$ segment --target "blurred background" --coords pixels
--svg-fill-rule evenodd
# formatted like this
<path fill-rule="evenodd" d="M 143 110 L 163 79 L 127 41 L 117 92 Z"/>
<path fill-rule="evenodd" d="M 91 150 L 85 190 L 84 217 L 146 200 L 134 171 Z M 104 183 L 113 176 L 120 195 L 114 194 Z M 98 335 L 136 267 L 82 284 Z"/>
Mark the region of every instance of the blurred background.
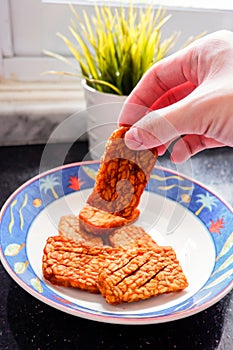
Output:
<path fill-rule="evenodd" d="M 69 3 L 74 4 L 77 12 L 82 16 L 83 8 L 89 13 L 94 12 L 94 3 L 104 4 L 104 1 L 52 0 L 48 1 L 34 0 L 0 0 L 0 118 L 2 126 L 0 130 L 0 145 L 8 145 L 38 143 L 44 143 L 57 125 L 71 114 L 84 108 L 83 92 L 79 78 L 45 74 L 41 73 L 51 70 L 65 70 L 66 64 L 54 58 L 47 56 L 42 52 L 46 49 L 69 57 L 69 51 L 60 38 L 56 36 L 57 31 L 69 36 L 68 27 L 71 15 Z M 147 3 L 152 4 L 156 9 L 160 7 L 166 8 L 171 17 L 162 30 L 162 34 L 165 38 L 175 32 L 179 32 L 179 38 L 172 50 L 174 51 L 182 47 L 183 43 L 191 36 L 195 36 L 204 32 L 209 33 L 221 29 L 228 29 L 233 30 L 233 1 L 185 0 L 143 1 L 132 1 L 133 5 L 143 6 Z M 127 8 L 130 2 L 126 0 L 119 1 L 107 1 L 108 5 L 117 6 L 121 5 Z M 80 119 L 81 129 L 85 128 L 85 115 Z"/>

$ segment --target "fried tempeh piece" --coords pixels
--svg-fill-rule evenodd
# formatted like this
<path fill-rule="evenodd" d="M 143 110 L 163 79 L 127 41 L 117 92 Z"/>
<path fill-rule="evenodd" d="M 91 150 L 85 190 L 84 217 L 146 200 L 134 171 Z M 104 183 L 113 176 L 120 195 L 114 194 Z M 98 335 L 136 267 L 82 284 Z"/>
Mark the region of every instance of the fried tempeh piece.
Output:
<path fill-rule="evenodd" d="M 42 268 L 44 277 L 53 284 L 68 287 L 70 286 L 94 293 L 99 293 L 98 284 L 98 280 L 99 272 L 106 258 L 108 257 L 109 261 L 115 256 L 119 257 L 123 254 L 123 250 L 119 248 L 114 248 L 105 246 L 103 247 L 98 246 L 94 247 L 89 245 L 76 242 L 65 238 L 61 236 L 56 236 L 52 237 L 49 237 L 44 248 L 44 252 L 42 262 Z"/>
<path fill-rule="evenodd" d="M 93 207 L 87 204 L 79 211 L 79 217 L 80 229 L 85 232 L 97 235 L 108 234 L 112 233 L 116 228 L 123 226 L 128 225 L 134 222 L 138 217 L 140 213 L 138 209 L 135 210 L 130 218 L 126 218 L 109 213 Z"/>
<path fill-rule="evenodd" d="M 188 286 L 188 282 L 176 257 L 174 250 L 170 247 L 160 247 L 156 245 L 146 248 L 134 248 L 124 253 L 119 260 L 118 258 L 113 262 L 106 259 L 99 275 L 99 290 L 109 304 L 119 304 L 125 302 L 132 302 L 146 299 L 159 294 L 171 292 L 175 292 L 182 290 Z"/>
<path fill-rule="evenodd" d="M 125 226 L 117 229 L 111 234 L 109 236 L 109 242 L 111 246 L 116 247 L 122 246 L 122 247 L 126 248 L 136 246 L 147 246 L 149 242 L 156 244 L 153 240 L 151 236 L 148 234 L 146 232 L 143 228 L 135 225 L 128 225 L 130 226 Z"/>
<path fill-rule="evenodd" d="M 110 234 L 107 242 L 103 242 L 102 236 L 95 235 L 91 233 L 86 231 L 86 227 L 81 229 L 79 224 L 79 220 L 77 216 L 69 214 L 71 215 L 62 216 L 59 222 L 58 229 L 59 235 L 75 241 L 77 242 L 84 243 L 94 246 L 102 246 L 106 243 L 113 247 L 117 247 L 121 246 L 124 247 L 128 247 L 132 246 L 137 239 L 137 245 L 140 243 L 139 238 L 143 238 L 142 243 L 147 245 L 149 240 L 153 241 L 150 235 L 147 234 L 145 230 L 141 227 L 134 225 L 129 225 L 123 226 L 119 228 L 113 229 L 113 233 Z M 126 220 L 124 219 L 120 217 L 120 220 Z M 100 232 L 99 227 L 98 228 L 98 232 Z M 114 221 L 116 218 L 114 215 Z M 105 214 L 109 215 L 108 213 Z"/>
<path fill-rule="evenodd" d="M 79 220 L 78 216 L 72 215 L 61 216 L 59 223 L 58 230 L 59 230 L 59 234 L 63 236 L 64 237 L 80 242 L 85 243 L 96 246 L 103 246 L 103 241 L 101 237 L 98 237 L 90 233 L 86 233 L 85 231 L 80 229 Z"/>
<path fill-rule="evenodd" d="M 132 302 L 148 298 L 162 293 L 175 292 L 183 289 L 187 287 L 188 283 L 176 257 L 174 250 L 170 247 L 159 247 L 152 239 L 148 240 L 149 236 L 145 235 L 135 241 L 131 248 L 125 249 L 121 247 L 115 248 L 107 246 L 92 246 L 67 239 L 61 236 L 49 237 L 44 248 L 44 252 L 42 262 L 42 268 L 44 277 L 53 284 L 81 289 L 94 293 L 101 293 L 109 304 L 118 304 L 124 302 Z"/>
<path fill-rule="evenodd" d="M 155 149 L 137 151 L 129 149 L 126 145 L 124 140 L 124 136 L 129 127 L 123 126 L 114 131 L 106 143 L 105 151 L 101 161 L 100 167 L 98 171 L 94 188 L 87 200 L 88 204 L 103 211 L 111 213 L 115 215 L 130 219 L 134 216 L 134 212 L 138 205 L 142 194 L 148 181 L 156 160 L 157 158 L 157 150 Z"/>

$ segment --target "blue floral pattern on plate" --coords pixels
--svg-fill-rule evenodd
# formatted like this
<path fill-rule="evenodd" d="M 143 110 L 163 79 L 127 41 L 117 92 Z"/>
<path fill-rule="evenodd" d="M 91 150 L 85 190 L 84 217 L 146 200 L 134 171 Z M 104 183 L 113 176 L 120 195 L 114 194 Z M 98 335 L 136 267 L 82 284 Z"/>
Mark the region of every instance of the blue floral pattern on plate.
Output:
<path fill-rule="evenodd" d="M 199 219 L 209 232 L 217 253 L 213 270 L 205 284 L 191 297 L 184 301 L 165 309 L 142 312 L 131 314 L 126 311 L 119 313 L 100 311 L 74 303 L 54 292 L 45 281 L 37 276 L 30 263 L 27 252 L 27 237 L 30 227 L 35 219 L 44 208 L 60 198 L 81 190 L 93 187 L 97 170 L 99 166 L 99 162 L 86 162 L 67 165 L 60 168 L 53 169 L 28 181 L 12 194 L 1 210 L 1 262 L 14 280 L 35 297 L 54 307 L 77 316 L 105 322 L 134 324 L 143 323 L 156 323 L 188 316 L 208 307 L 219 300 L 233 288 L 233 213 L 231 208 L 220 198 L 202 185 L 184 176 L 167 169 L 158 167 L 154 168 L 147 186 L 146 190 L 168 198 L 179 203 Z"/>

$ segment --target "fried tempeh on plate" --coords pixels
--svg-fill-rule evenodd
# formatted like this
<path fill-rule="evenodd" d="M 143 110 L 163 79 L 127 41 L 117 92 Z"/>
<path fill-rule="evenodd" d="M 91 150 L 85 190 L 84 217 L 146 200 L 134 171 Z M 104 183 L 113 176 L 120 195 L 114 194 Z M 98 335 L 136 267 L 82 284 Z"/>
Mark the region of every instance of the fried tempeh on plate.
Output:
<path fill-rule="evenodd" d="M 137 247 L 142 246 L 148 246 L 148 244 L 156 244 L 150 235 L 146 233 L 146 232 L 142 227 L 134 225 L 128 225 L 130 226 L 125 226 L 117 229 L 111 234 L 109 236 L 109 241 L 110 245 L 114 247 L 118 247 L 120 246 L 125 248 L 137 246 Z"/>
<path fill-rule="evenodd" d="M 103 246 L 103 242 L 102 238 L 92 234 L 93 233 L 88 233 L 83 230 L 80 229 L 79 219 L 76 215 L 71 215 L 61 216 L 58 227 L 59 234 L 63 236 L 64 237 L 80 242 L 85 243 L 96 246 Z"/>
<path fill-rule="evenodd" d="M 61 236 L 56 236 L 52 237 L 49 237 L 44 248 L 44 252 L 42 262 L 42 268 L 44 277 L 53 284 L 68 287 L 72 287 L 88 291 L 94 293 L 99 293 L 98 283 L 99 272 L 107 256 L 110 262 L 112 256 L 116 256 L 123 253 L 121 249 L 104 246 L 103 247 L 97 246 L 90 246 L 90 245 L 74 241 Z"/>
<path fill-rule="evenodd" d="M 79 213 L 79 221 L 81 230 L 95 235 L 109 234 L 113 232 L 116 228 L 128 225 L 134 222 L 138 217 L 140 213 L 138 209 L 135 210 L 130 218 L 126 218 L 109 213 L 86 204 Z"/>
<path fill-rule="evenodd" d="M 185 288 L 189 285 L 176 256 L 174 250 L 170 247 L 159 247 L 153 240 L 149 240 L 149 236 L 143 235 L 132 244 L 130 248 L 102 246 L 92 246 L 79 242 L 74 241 L 61 236 L 49 237 L 44 248 L 42 267 L 44 278 L 56 285 L 76 288 L 94 293 L 101 293 L 109 304 L 119 304 L 125 302 L 132 302 L 146 299 L 159 294 L 171 292 L 176 292 Z"/>
<path fill-rule="evenodd" d="M 99 290 L 109 304 L 119 304 L 125 302 L 133 302 L 149 298 L 163 293 L 176 292 L 182 290 L 188 286 L 188 282 L 176 257 L 174 250 L 170 247 L 161 247 L 154 244 L 152 249 L 152 245 L 148 248 L 134 248 L 125 252 L 120 259 L 117 259 L 113 262 L 106 259 L 99 275 Z"/>
<path fill-rule="evenodd" d="M 112 233 L 108 235 L 108 240 L 103 241 L 103 236 L 94 235 L 80 228 L 79 220 L 77 216 L 71 214 L 69 215 L 65 215 L 61 217 L 59 223 L 58 227 L 58 231 L 59 235 L 77 242 L 88 244 L 94 246 L 99 246 L 108 245 L 114 247 L 118 247 L 120 246 L 124 248 L 131 247 L 137 244 L 137 246 L 147 245 L 152 242 L 155 243 L 152 238 L 142 227 L 134 225 L 128 225 L 112 230 Z"/>
<path fill-rule="evenodd" d="M 141 227 L 134 225 L 129 225 L 123 226 L 119 228 L 113 229 L 107 240 L 103 241 L 103 237 L 106 238 L 106 236 L 100 236 L 89 233 L 84 230 L 80 228 L 78 216 L 71 215 L 65 215 L 61 217 L 59 222 L 58 229 L 59 235 L 75 241 L 77 242 L 84 243 L 94 246 L 98 246 L 109 245 L 113 247 L 117 247 L 121 246 L 124 247 L 128 247 L 132 246 L 137 239 L 137 245 L 141 244 L 139 238 L 143 238 L 141 243 L 145 245 L 145 241 L 148 246 L 149 242 L 154 242 L 150 235 Z"/>

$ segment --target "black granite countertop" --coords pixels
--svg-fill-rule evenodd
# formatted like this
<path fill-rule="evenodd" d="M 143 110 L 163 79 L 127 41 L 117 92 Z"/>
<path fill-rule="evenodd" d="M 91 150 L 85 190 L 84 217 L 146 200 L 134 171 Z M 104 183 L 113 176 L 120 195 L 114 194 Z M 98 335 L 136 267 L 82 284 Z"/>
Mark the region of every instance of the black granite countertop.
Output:
<path fill-rule="evenodd" d="M 233 350 L 233 291 L 216 304 L 201 312 L 185 319 L 159 324 L 136 326 L 108 324 L 91 321 L 63 313 L 49 306 L 34 298 L 13 281 L 0 264 L 0 350 L 36 349 L 41 350 L 65 349 L 126 350 L 148 349 L 167 350 L 171 349 L 204 350 Z M 211 188 L 230 204 L 233 206 L 233 150 L 226 148 L 205 151 L 194 157 L 192 161 L 180 166 L 175 169 L 196 179 Z M 39 145 L 31 146 L 5 147 L 0 148 L 0 203 L 1 207 L 12 192 L 28 179 L 38 174 L 41 156 L 44 147 Z M 78 161 L 83 159 L 87 152 L 87 142 L 76 144 L 70 149 L 65 161 L 67 163 Z M 170 168 L 176 168 L 171 163 L 167 155 L 159 159 L 158 164 Z M 52 145 L 54 156 L 54 164 L 56 164 L 56 156 L 64 145 Z"/>

